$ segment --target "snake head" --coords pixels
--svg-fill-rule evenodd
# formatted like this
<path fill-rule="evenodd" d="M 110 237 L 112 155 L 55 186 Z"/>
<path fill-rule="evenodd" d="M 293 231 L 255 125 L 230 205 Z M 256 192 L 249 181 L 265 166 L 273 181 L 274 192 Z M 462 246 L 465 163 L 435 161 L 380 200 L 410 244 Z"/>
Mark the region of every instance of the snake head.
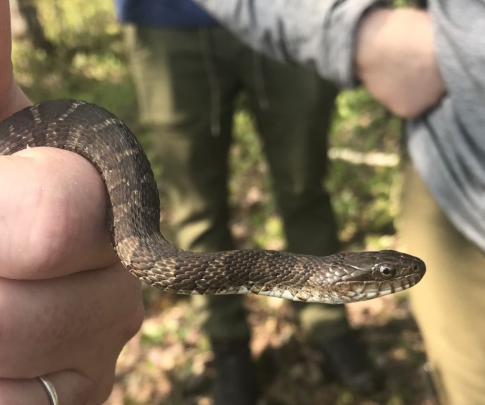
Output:
<path fill-rule="evenodd" d="M 384 250 L 376 252 L 352 252 L 335 255 L 329 269 L 325 274 L 324 278 L 319 281 L 326 286 L 328 292 L 321 298 L 319 302 L 336 303 L 347 303 L 371 299 L 405 290 L 417 284 L 425 274 L 426 268 L 425 263 L 417 257 L 391 250 Z"/>

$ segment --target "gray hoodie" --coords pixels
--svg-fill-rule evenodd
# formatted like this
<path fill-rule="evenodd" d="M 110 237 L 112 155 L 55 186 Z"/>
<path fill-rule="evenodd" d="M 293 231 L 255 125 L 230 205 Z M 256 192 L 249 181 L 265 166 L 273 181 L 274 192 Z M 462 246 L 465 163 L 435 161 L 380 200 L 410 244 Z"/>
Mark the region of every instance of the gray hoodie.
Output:
<path fill-rule="evenodd" d="M 437 201 L 457 228 L 485 252 L 485 0 L 462 2 L 458 0 L 428 0 L 429 10 L 433 22 L 439 66 L 449 93 L 432 109 L 420 118 L 407 123 L 408 144 L 411 156 L 418 171 Z M 357 26 L 363 14 L 371 8 L 386 5 L 382 0 L 195 0 L 252 47 L 285 62 L 310 65 L 323 77 L 333 81 L 341 87 L 352 87 L 356 85 L 352 69 Z"/>

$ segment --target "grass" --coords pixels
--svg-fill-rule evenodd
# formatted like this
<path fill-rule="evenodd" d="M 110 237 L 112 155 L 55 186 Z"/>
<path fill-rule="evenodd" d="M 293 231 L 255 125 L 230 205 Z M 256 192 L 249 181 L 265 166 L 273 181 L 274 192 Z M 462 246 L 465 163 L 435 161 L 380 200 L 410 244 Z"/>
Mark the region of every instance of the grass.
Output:
<path fill-rule="evenodd" d="M 433 397 L 421 365 L 425 362 L 422 340 L 410 314 L 406 297 L 401 296 L 348 306 L 349 318 L 369 344 L 374 359 L 385 371 L 387 382 L 385 390 L 373 398 L 359 397 L 329 378 L 322 370 L 322 358 L 303 342 L 291 311 L 280 300 L 249 298 L 250 319 L 254 332 L 252 347 L 258 367 L 258 378 L 264 388 L 261 404 L 304 405 L 309 404 L 364 405 L 432 405 Z M 143 143 L 143 130 L 138 120 L 134 87 L 130 77 L 120 29 L 114 18 L 111 1 L 86 2 L 82 0 L 36 0 L 49 39 L 55 44 L 58 56 L 50 57 L 40 50 L 33 48 L 27 38 L 19 38 L 14 42 L 13 55 L 17 79 L 33 101 L 57 98 L 75 98 L 97 103 L 117 114 L 137 133 Z M 210 405 L 210 386 L 214 373 L 208 341 L 197 326 L 195 315 L 187 299 L 168 295 L 148 289 L 143 292 L 147 309 L 147 318 L 139 334 L 127 345 L 120 358 L 115 389 L 109 401 L 109 405 L 176 404 Z M 399 182 L 398 167 L 369 166 L 336 159 L 332 160 L 327 185 L 331 193 L 340 228 L 340 236 L 347 249 L 396 248 L 395 223 L 398 210 Z M 235 141 L 231 153 L 231 202 L 234 214 L 232 228 L 240 247 L 284 248 L 284 235 L 271 193 L 268 172 L 250 114 L 242 108 L 235 116 Z M 362 90 L 342 92 L 339 96 L 330 139 L 331 147 L 368 153 L 376 151 L 400 154 L 401 133 L 400 124 Z M 163 229 L 170 230 L 170 209 L 162 192 Z M 164 180 L 159 170 L 155 168 L 162 185 Z"/>

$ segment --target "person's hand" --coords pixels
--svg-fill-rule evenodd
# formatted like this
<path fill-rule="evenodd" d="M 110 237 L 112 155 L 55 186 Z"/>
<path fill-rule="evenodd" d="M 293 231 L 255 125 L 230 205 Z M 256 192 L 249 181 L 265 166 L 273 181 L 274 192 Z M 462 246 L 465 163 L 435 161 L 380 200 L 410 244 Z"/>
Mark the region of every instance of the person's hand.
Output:
<path fill-rule="evenodd" d="M 141 298 L 139 281 L 122 266 L 114 253 L 109 240 L 106 213 L 107 204 L 105 188 L 100 177 L 92 165 L 74 153 L 46 148 L 27 149 L 12 156 L 0 156 L 0 405 L 49 405 L 49 399 L 37 376 L 44 376 L 53 383 L 58 393 L 60 404 L 79 405 L 102 404 L 112 390 L 116 360 L 123 346 L 139 330 L 144 314 Z M 10 17 L 8 0 L 0 0 L 0 121 L 31 103 L 14 80 L 11 58 Z"/>
<path fill-rule="evenodd" d="M 104 403 L 112 388 L 116 360 L 123 346 L 138 330 L 144 317 L 139 281 L 120 264 L 110 244 L 106 216 L 106 193 L 100 176 L 86 160 L 70 152 L 46 148 L 32 148 L 14 155 L 0 157 L 0 304 L 0 405 L 49 405 L 48 396 L 36 376 L 44 376 L 53 383 L 59 395 L 60 404 L 80 405 Z"/>
<path fill-rule="evenodd" d="M 355 68 L 356 74 L 368 91 L 372 95 L 392 112 L 404 118 L 414 118 L 422 114 L 439 101 L 446 91 L 442 77 L 439 70 L 436 56 L 431 23 L 428 14 L 424 11 L 405 9 L 390 10 L 386 9 L 379 9 L 369 13 L 361 22 L 357 37 L 357 42 L 355 60 Z"/>

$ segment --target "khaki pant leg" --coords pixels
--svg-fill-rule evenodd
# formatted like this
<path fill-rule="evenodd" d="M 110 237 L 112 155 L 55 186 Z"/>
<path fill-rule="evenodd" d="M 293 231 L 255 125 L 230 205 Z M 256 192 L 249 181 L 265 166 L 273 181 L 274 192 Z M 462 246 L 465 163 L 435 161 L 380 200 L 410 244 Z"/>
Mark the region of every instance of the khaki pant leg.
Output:
<path fill-rule="evenodd" d="M 421 257 L 427 265 L 427 272 L 420 284 L 410 290 L 413 310 L 423 334 L 429 359 L 434 367 L 434 377 L 443 405 L 485 405 L 485 255 L 478 247 L 457 231 L 437 204 L 410 163 L 406 169 L 402 201 L 401 240 L 403 248 L 411 254 Z"/>

